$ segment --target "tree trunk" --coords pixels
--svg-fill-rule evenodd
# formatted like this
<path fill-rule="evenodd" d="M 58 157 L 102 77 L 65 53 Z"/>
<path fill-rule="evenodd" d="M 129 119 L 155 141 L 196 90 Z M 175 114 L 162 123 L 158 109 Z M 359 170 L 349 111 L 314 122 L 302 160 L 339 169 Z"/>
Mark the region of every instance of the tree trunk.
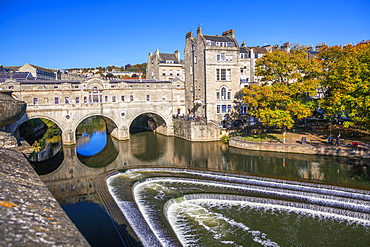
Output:
<path fill-rule="evenodd" d="M 282 132 L 283 136 L 283 142 L 285 145 L 286 141 L 286 126 L 284 126 L 283 129 L 283 134 Z"/>

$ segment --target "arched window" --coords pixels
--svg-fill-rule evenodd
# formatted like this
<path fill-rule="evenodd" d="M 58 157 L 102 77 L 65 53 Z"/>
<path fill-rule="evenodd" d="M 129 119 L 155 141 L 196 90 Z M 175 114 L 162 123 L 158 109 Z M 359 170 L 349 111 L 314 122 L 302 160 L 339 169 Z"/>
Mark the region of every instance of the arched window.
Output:
<path fill-rule="evenodd" d="M 90 93 L 90 102 L 94 103 L 98 103 L 102 101 L 101 97 L 102 97 L 101 91 L 99 91 L 98 87 L 95 86 Z"/>
<path fill-rule="evenodd" d="M 226 98 L 227 96 L 227 91 L 225 87 L 222 87 L 221 90 L 221 99 L 224 100 L 228 98 Z"/>

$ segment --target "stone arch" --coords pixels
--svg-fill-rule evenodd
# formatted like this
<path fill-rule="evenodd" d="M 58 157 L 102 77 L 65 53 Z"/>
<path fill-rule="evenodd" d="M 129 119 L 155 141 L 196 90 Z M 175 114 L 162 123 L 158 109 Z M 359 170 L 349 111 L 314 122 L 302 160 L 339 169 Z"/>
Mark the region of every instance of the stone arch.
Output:
<path fill-rule="evenodd" d="M 77 128 L 81 122 L 90 117 L 98 116 L 102 117 L 105 121 L 107 126 L 107 130 L 109 134 L 113 134 L 111 133 L 120 126 L 109 116 L 102 114 L 97 113 L 95 114 L 91 114 L 83 116 L 81 119 L 77 121 L 73 129 L 74 133 L 76 132 Z"/>
<path fill-rule="evenodd" d="M 89 80 L 87 82 L 86 88 L 89 89 L 94 89 L 92 88 L 96 87 L 101 90 L 104 89 L 104 81 L 99 79 L 95 79 L 97 78 Z"/>
<path fill-rule="evenodd" d="M 65 131 L 62 124 L 58 121 L 55 119 L 48 116 L 42 115 L 37 115 L 28 116 L 28 114 L 26 114 L 16 122 L 12 124 L 12 134 L 13 134 L 18 138 L 20 137 L 16 135 L 18 134 L 16 133 L 19 128 L 21 124 L 29 120 L 34 119 L 43 118 L 49 120 L 53 122 L 59 127 L 62 132 L 62 142 L 63 140 L 63 134 Z"/>
<path fill-rule="evenodd" d="M 154 129 L 152 129 L 153 131 L 164 134 L 167 134 L 167 129 L 169 125 L 167 118 L 166 118 L 161 114 L 157 112 L 149 111 L 145 111 L 138 114 L 136 114 L 129 122 L 128 127 L 130 130 L 135 120 L 137 120 L 140 116 L 145 115 L 153 119 L 154 120 L 156 125 Z"/>

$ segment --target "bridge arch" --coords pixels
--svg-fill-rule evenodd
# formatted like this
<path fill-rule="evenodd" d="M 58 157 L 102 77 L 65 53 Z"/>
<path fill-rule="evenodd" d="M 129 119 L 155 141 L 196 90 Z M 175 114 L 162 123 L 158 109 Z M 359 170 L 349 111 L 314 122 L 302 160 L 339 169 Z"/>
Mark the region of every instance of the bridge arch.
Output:
<path fill-rule="evenodd" d="M 75 133 L 76 133 L 77 127 L 85 120 L 91 117 L 99 116 L 103 118 L 106 123 L 107 127 L 107 131 L 109 135 L 110 134 L 116 129 L 120 127 L 119 126 L 114 119 L 111 118 L 111 117 L 104 114 L 94 113 L 96 114 L 89 114 L 82 117 L 78 120 L 73 128 Z"/>
<path fill-rule="evenodd" d="M 131 134 L 132 131 L 134 127 L 135 129 L 135 122 L 137 122 L 141 116 L 145 116 L 154 121 L 153 125 L 150 126 L 149 122 L 147 127 L 148 129 L 162 134 L 167 134 L 168 132 L 168 126 L 170 126 L 168 122 L 166 117 L 165 117 L 161 114 L 157 112 L 151 111 L 144 111 L 139 113 L 138 113 L 132 117 L 130 121 L 128 123 L 128 127 Z"/>
<path fill-rule="evenodd" d="M 59 121 L 55 119 L 50 117 L 51 116 L 40 115 L 34 114 L 36 115 L 31 115 L 25 114 L 23 117 L 14 123 L 12 125 L 12 134 L 14 134 L 17 138 L 21 138 L 19 136 L 19 127 L 25 122 L 29 120 L 35 119 L 39 119 L 41 118 L 49 120 L 53 122 L 59 127 L 63 134 L 64 131 L 63 126 Z M 63 135 L 62 137 L 62 142 L 63 140 Z"/>

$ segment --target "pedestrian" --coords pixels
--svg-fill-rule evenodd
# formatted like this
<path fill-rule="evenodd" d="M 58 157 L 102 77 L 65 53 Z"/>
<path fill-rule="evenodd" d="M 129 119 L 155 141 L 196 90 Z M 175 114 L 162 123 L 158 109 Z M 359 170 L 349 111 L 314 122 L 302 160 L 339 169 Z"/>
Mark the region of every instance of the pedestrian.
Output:
<path fill-rule="evenodd" d="M 340 133 L 336 138 L 336 146 L 339 146 L 340 140 Z"/>
<path fill-rule="evenodd" d="M 333 137 L 330 135 L 328 138 L 328 143 L 329 145 L 333 145 Z"/>

